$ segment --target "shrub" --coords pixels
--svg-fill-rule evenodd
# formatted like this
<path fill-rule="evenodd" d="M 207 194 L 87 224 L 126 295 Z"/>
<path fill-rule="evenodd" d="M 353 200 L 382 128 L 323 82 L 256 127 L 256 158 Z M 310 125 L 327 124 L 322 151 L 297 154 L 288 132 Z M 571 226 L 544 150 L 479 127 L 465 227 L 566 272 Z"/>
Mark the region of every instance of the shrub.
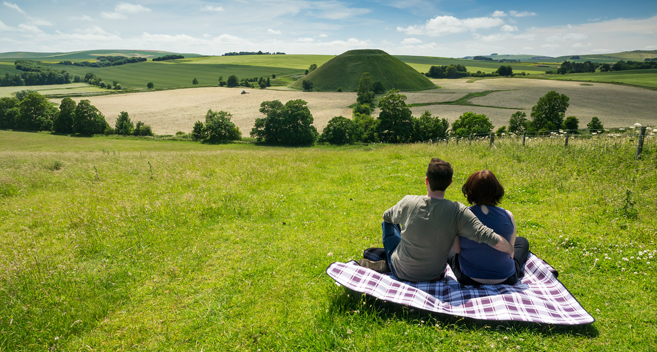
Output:
<path fill-rule="evenodd" d="M 192 139 L 197 140 L 202 140 L 206 138 L 207 138 L 207 136 L 204 124 L 200 121 L 196 121 L 193 127 L 192 133 Z"/>
<path fill-rule="evenodd" d="M 154 86 L 153 82 L 148 82 L 147 84 L 147 88 L 149 89 L 153 89 L 154 87 Z"/>
<path fill-rule="evenodd" d="M 53 124 L 53 131 L 57 133 L 61 133 L 68 134 L 73 132 L 74 112 L 75 114 L 76 105 L 74 101 L 70 98 L 66 97 L 61 101 L 59 109 L 59 113 L 55 117 Z"/>
<path fill-rule="evenodd" d="M 20 101 L 22 101 L 27 95 L 32 93 L 36 93 L 36 91 L 27 89 L 26 90 L 22 90 L 15 93 L 16 98 Z"/>
<path fill-rule="evenodd" d="M 594 130 L 602 130 L 605 128 L 599 119 L 599 118 L 594 116 L 591 120 L 587 125 L 588 129 L 593 131 Z"/>
<path fill-rule="evenodd" d="M 153 136 L 152 128 L 148 125 L 147 125 L 140 121 L 137 121 L 135 125 L 135 130 L 134 128 L 133 134 L 136 136 Z"/>
<path fill-rule="evenodd" d="M 353 144 L 356 140 L 357 137 L 361 135 L 358 124 L 353 121 L 342 116 L 336 116 L 329 121 L 320 138 L 320 141 L 336 145 Z"/>
<path fill-rule="evenodd" d="M 267 87 L 267 85 L 265 81 L 262 81 L 259 83 L 260 89 L 266 89 Z"/>
<path fill-rule="evenodd" d="M 371 77 L 369 72 L 364 72 L 361 77 L 359 81 L 359 85 L 357 91 L 357 102 L 360 104 L 371 104 L 374 99 L 374 93 L 372 90 L 372 82 Z"/>
<path fill-rule="evenodd" d="M 343 92 L 343 88 L 342 87 L 338 87 L 336 91 L 339 92 Z"/>
<path fill-rule="evenodd" d="M 313 84 L 312 82 L 307 80 L 303 80 L 302 83 L 302 87 L 304 91 L 309 92 L 313 90 Z"/>
<path fill-rule="evenodd" d="M 134 130 L 134 125 L 130 119 L 127 112 L 121 112 L 117 119 L 115 124 L 115 128 L 116 134 L 123 135 L 129 135 L 133 134 Z"/>
<path fill-rule="evenodd" d="M 121 84 L 119 84 L 117 83 L 114 87 L 115 90 L 121 90 L 122 88 Z"/>
<path fill-rule="evenodd" d="M 236 87 L 239 85 L 239 81 L 237 76 L 233 75 L 230 75 L 227 81 L 227 87 Z"/>
<path fill-rule="evenodd" d="M 574 131 L 576 134 L 579 127 L 579 120 L 574 116 L 570 116 L 565 119 L 565 120 L 563 124 L 565 129 L 573 131 Z"/>
<path fill-rule="evenodd" d="M 518 111 L 511 115 L 509 123 L 508 131 L 512 133 L 525 132 L 529 123 L 525 116 L 527 116 L 525 112 Z"/>
<path fill-rule="evenodd" d="M 373 90 L 375 94 L 381 94 L 385 93 L 385 88 L 381 81 L 376 81 L 378 82 L 374 82 L 373 86 Z"/>
<path fill-rule="evenodd" d="M 370 115 L 372 114 L 372 110 L 369 104 L 359 104 L 357 103 L 353 110 L 352 109 L 353 114 L 359 114 Z"/>
<path fill-rule="evenodd" d="M 507 127 L 505 126 L 501 126 L 501 127 L 497 129 L 496 134 L 498 136 L 502 136 L 502 135 L 507 133 Z"/>
<path fill-rule="evenodd" d="M 355 113 L 353 116 L 353 121 L 359 126 L 358 133 L 356 140 L 361 142 L 370 143 L 375 143 L 379 141 L 377 130 L 379 121 L 371 116 L 365 114 Z"/>
<path fill-rule="evenodd" d="M 313 144 L 318 134 L 313 124 L 313 117 L 305 101 L 299 99 L 289 101 L 284 105 L 278 100 L 262 102 L 260 110 L 266 117 L 256 119 L 255 126 L 249 134 L 259 142 L 263 141 L 268 144 L 293 145 L 308 145 Z"/>
<path fill-rule="evenodd" d="M 224 141 L 241 140 L 241 133 L 236 125 L 231 122 L 232 115 L 230 113 L 223 111 L 213 112 L 211 109 L 206 114 L 205 130 L 207 139 L 214 141 Z"/>
<path fill-rule="evenodd" d="M 452 133 L 458 136 L 463 137 L 467 136 L 471 134 L 487 134 L 491 132 L 493 128 L 492 124 L 487 117 L 483 114 L 476 114 L 472 112 L 466 112 L 453 122 L 452 127 Z"/>
<path fill-rule="evenodd" d="M 398 90 L 392 90 L 379 100 L 379 107 L 381 110 L 379 114 L 378 121 L 377 131 L 379 139 L 383 142 L 394 143 L 404 143 L 413 141 L 414 137 L 414 123 L 411 111 L 405 104 L 406 96 L 398 94 Z"/>
<path fill-rule="evenodd" d="M 194 78 L 192 82 L 193 85 L 198 85 L 199 82 L 198 82 L 197 78 Z"/>

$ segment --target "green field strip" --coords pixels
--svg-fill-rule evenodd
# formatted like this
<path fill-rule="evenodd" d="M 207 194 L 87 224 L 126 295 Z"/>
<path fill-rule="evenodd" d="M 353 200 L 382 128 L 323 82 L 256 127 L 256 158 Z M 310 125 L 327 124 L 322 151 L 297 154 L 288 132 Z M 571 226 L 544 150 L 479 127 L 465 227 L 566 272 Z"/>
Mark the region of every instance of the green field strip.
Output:
<path fill-rule="evenodd" d="M 197 65 L 218 64 L 227 64 L 248 66 L 271 67 L 287 68 L 299 70 L 307 70 L 311 64 L 317 64 L 318 67 L 336 56 L 333 55 L 240 55 L 238 56 L 219 56 L 201 57 L 177 60 L 182 63 Z"/>

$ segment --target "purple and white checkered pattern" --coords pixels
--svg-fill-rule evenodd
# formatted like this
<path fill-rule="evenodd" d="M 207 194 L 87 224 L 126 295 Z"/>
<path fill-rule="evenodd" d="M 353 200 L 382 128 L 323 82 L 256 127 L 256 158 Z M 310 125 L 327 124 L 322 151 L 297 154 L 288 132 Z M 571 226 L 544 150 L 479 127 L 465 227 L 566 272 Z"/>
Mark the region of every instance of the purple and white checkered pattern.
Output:
<path fill-rule="evenodd" d="M 554 324 L 571 325 L 588 324 L 594 322 L 594 318 L 587 312 L 556 277 L 556 270 L 536 256 L 530 253 L 525 269 L 525 276 L 515 285 L 491 285 L 467 286 L 459 284 L 448 265 L 445 274 L 445 279 L 434 282 L 408 282 L 398 281 L 385 274 L 381 274 L 367 268 L 362 267 L 353 260 L 347 263 L 335 262 L 327 268 L 327 274 L 339 284 L 357 292 L 364 293 L 385 301 L 392 302 L 434 312 L 482 320 L 503 321 L 521 321 Z M 370 249 L 365 251 L 365 258 L 372 260 L 381 260 L 385 255 L 380 249 Z"/>

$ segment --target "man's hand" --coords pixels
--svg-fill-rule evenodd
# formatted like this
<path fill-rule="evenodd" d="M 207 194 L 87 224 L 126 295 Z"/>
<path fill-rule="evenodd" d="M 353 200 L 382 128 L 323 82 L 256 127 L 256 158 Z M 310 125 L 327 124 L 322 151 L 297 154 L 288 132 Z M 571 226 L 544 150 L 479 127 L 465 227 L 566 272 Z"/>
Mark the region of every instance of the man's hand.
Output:
<path fill-rule="evenodd" d="M 499 236 L 499 240 L 497 244 L 492 248 L 494 248 L 499 251 L 504 252 L 510 255 L 512 259 L 514 255 L 514 248 L 506 239 L 501 236 Z"/>

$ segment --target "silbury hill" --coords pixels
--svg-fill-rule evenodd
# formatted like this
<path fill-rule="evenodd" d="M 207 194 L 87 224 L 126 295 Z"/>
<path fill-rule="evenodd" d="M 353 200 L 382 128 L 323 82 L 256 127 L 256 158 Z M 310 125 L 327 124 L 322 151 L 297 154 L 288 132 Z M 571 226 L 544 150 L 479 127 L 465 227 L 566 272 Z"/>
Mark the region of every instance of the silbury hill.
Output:
<path fill-rule="evenodd" d="M 310 80 L 313 84 L 313 88 L 323 91 L 336 91 L 339 87 L 346 91 L 356 91 L 361 77 L 364 72 L 369 72 L 373 82 L 380 81 L 386 89 L 398 89 L 404 91 L 412 91 L 435 88 L 434 84 L 427 78 L 405 63 L 381 50 L 351 50 L 333 58 L 308 74 L 305 78 L 297 80 L 291 86 L 295 88 L 302 88 L 302 80 Z"/>

